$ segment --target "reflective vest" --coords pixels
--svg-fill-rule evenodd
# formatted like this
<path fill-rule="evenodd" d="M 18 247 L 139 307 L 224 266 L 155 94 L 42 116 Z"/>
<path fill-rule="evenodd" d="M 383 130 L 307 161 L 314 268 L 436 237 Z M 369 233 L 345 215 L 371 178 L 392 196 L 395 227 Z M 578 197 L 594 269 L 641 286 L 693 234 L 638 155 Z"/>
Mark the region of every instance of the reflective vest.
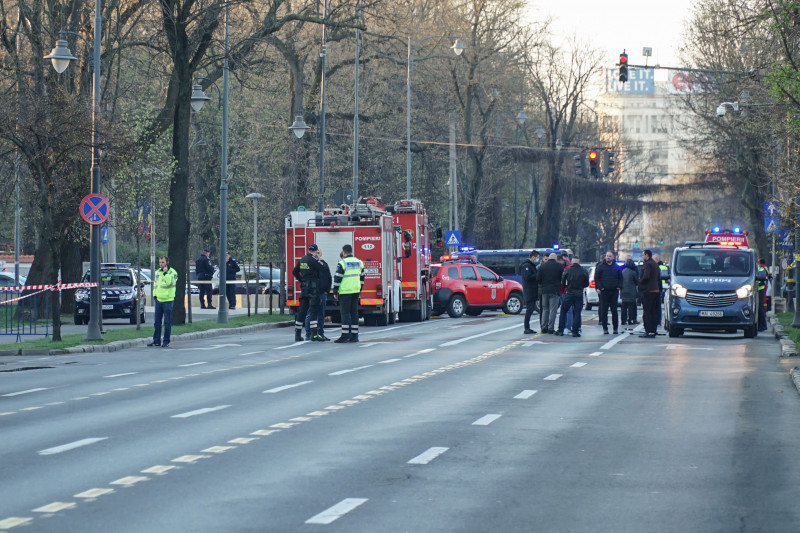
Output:
<path fill-rule="evenodd" d="M 661 285 L 662 289 L 669 289 L 669 280 L 667 279 L 662 279 L 661 281 Z M 657 266 L 659 266 L 659 270 L 663 272 L 665 271 L 669 276 L 669 267 L 663 264 L 661 264 Z"/>
<path fill-rule="evenodd" d="M 361 289 L 361 278 L 363 270 L 363 262 L 354 256 L 349 256 L 340 260 L 338 264 L 341 268 L 343 275 L 338 287 L 338 294 L 347 294 L 360 293 Z"/>
<path fill-rule="evenodd" d="M 765 289 L 766 287 L 766 282 L 764 281 L 758 281 L 757 284 L 757 289 L 760 291 Z M 763 266 L 759 265 L 758 267 L 758 271 L 762 271 L 766 273 L 767 273 L 767 269 Z"/>
<path fill-rule="evenodd" d="M 176 271 L 171 267 L 165 272 L 159 268 L 156 272 L 153 284 L 153 294 L 154 298 L 161 302 L 174 301 L 178 275 Z"/>

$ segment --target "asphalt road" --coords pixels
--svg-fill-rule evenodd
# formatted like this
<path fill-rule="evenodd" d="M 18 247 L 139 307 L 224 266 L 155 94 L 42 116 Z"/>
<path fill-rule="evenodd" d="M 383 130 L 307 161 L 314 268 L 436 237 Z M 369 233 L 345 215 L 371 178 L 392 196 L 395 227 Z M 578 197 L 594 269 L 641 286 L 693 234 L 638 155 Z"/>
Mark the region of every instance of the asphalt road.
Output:
<path fill-rule="evenodd" d="M 522 335 L 522 318 L 488 314 L 479 317 L 362 329 L 360 344 L 293 343 L 290 329 L 175 343 L 170 347 L 53 357 L 3 358 L 0 375 L 0 531 L 73 532 L 539 532 L 798 531 L 800 401 L 774 338 L 692 335 L 677 339 L 603 335 L 594 320 L 585 325 L 583 338 Z"/>

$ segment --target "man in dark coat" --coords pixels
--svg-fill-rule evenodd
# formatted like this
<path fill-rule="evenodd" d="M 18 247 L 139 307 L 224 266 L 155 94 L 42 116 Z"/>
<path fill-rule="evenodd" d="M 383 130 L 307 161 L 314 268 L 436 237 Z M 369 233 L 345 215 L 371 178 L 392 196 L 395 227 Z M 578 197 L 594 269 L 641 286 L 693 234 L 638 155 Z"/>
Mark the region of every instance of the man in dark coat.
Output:
<path fill-rule="evenodd" d="M 565 269 L 562 276 L 562 284 L 565 288 L 564 301 L 562 305 L 559 318 L 558 329 L 555 333 L 557 335 L 563 335 L 568 311 L 572 311 L 572 337 L 581 337 L 579 332 L 581 325 L 581 311 L 583 304 L 583 291 L 589 284 L 589 279 L 588 274 L 578 262 L 573 262 L 570 267 Z"/>
<path fill-rule="evenodd" d="M 645 332 L 641 337 L 646 338 L 655 338 L 658 324 L 661 285 L 660 278 L 660 271 L 657 264 L 652 257 L 652 253 L 649 249 L 643 251 L 644 262 L 639 281 L 639 289 L 642 293 L 643 320 Z"/>
<path fill-rule="evenodd" d="M 196 261 L 196 270 L 197 280 L 204 283 L 198 283 L 199 289 L 200 308 L 204 309 L 216 309 L 212 304 L 212 290 L 211 281 L 213 277 L 214 269 L 211 263 L 210 258 L 211 250 L 206 248 Z M 206 296 L 205 302 L 204 295 Z"/>
<path fill-rule="evenodd" d="M 226 281 L 236 281 L 236 274 L 240 271 L 240 267 L 237 261 L 233 258 L 228 251 L 226 254 L 226 263 L 225 267 L 226 273 Z M 235 283 L 226 283 L 226 294 L 230 310 L 235 309 L 236 302 Z"/>
<path fill-rule="evenodd" d="M 309 316 L 310 335 L 312 341 L 322 341 L 326 340 L 318 333 L 318 319 L 320 302 L 321 282 L 323 271 L 327 267 L 321 264 L 315 255 L 319 248 L 316 243 L 308 246 L 308 253 L 301 258 L 295 266 L 292 272 L 295 278 L 300 282 L 301 288 L 300 303 L 295 318 L 295 342 L 303 341 L 303 329 L 306 316 Z"/>
<path fill-rule="evenodd" d="M 539 267 L 537 271 L 537 279 L 539 283 L 539 290 L 542 296 L 542 311 L 540 321 L 542 333 L 554 333 L 560 294 L 561 280 L 564 269 L 564 265 L 557 261 L 556 253 L 551 253 L 543 263 Z"/>
<path fill-rule="evenodd" d="M 605 253 L 604 261 L 598 263 L 596 267 L 594 277 L 595 285 L 599 298 L 599 318 L 600 324 L 603 328 L 603 333 L 608 334 L 608 312 L 610 309 L 612 317 L 613 333 L 618 335 L 618 328 L 619 322 L 618 311 L 619 291 L 622 286 L 622 269 L 616 264 L 614 252 L 609 250 Z"/>
<path fill-rule="evenodd" d="M 529 259 L 522 263 L 521 270 L 526 310 L 524 321 L 524 334 L 536 334 L 536 331 L 530 328 L 530 319 L 538 304 L 538 291 L 537 268 L 536 263 L 540 253 L 533 249 L 529 255 Z"/>

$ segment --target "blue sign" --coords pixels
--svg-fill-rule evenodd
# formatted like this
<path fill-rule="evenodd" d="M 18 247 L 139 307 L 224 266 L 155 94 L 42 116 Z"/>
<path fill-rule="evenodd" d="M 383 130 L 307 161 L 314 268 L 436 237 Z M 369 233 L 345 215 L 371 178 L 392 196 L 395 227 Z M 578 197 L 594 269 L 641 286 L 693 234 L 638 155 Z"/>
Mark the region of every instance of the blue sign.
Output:
<path fill-rule="evenodd" d="M 446 231 L 445 236 L 445 246 L 460 246 L 461 242 L 461 232 L 457 230 L 452 230 L 450 231 Z"/>
<path fill-rule="evenodd" d="M 778 246 L 782 248 L 794 248 L 791 232 L 787 229 L 781 229 L 778 233 L 777 237 L 778 241 Z"/>
<path fill-rule="evenodd" d="M 765 220 L 765 233 L 777 233 L 781 231 L 780 222 L 779 218 L 773 217 L 765 217 L 764 222 Z"/>
<path fill-rule="evenodd" d="M 107 226 L 103 226 L 101 230 L 102 232 L 102 242 L 104 243 L 108 243 L 108 228 Z"/>
<path fill-rule="evenodd" d="M 779 217 L 779 202 L 775 200 L 771 201 L 763 201 L 764 212 L 764 216 L 772 218 Z"/>

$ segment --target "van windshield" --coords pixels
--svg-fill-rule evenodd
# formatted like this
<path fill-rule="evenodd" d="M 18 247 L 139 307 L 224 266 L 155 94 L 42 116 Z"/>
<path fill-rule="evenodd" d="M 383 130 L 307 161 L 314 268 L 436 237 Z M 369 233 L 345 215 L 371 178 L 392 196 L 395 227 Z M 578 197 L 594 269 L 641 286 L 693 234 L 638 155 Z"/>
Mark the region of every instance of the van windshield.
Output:
<path fill-rule="evenodd" d="M 677 252 L 673 268 L 675 275 L 704 275 L 717 274 L 731 276 L 747 276 L 751 274 L 752 264 L 752 256 L 751 252 L 735 249 L 690 249 Z"/>

